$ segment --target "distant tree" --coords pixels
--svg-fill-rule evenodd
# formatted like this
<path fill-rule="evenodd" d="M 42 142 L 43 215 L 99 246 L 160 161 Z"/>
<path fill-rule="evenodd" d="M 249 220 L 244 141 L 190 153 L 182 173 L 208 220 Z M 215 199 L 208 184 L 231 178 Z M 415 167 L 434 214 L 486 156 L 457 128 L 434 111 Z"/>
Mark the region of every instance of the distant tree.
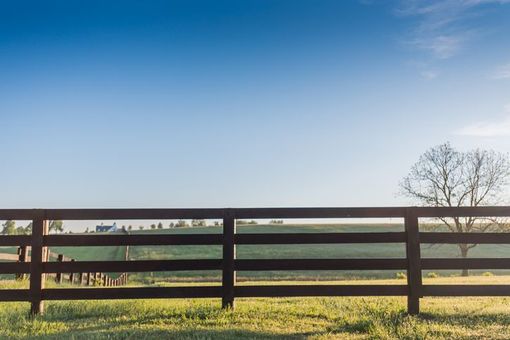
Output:
<path fill-rule="evenodd" d="M 152 229 L 156 229 L 156 224 L 151 224 L 150 227 Z"/>
<path fill-rule="evenodd" d="M 51 220 L 49 224 L 49 229 L 48 227 L 50 234 L 53 230 L 56 233 L 60 233 L 64 231 L 63 221 L 59 220 Z"/>
<path fill-rule="evenodd" d="M 270 222 L 268 223 L 273 224 L 282 224 L 285 222 L 282 220 L 270 220 Z"/>
<path fill-rule="evenodd" d="M 214 221 L 214 226 L 220 226 L 220 225 L 219 221 Z"/>
<path fill-rule="evenodd" d="M 144 226 L 139 226 L 139 230 L 143 230 L 144 228 Z"/>
<path fill-rule="evenodd" d="M 399 183 L 403 195 L 408 197 L 423 206 L 444 207 L 476 206 L 493 205 L 501 202 L 505 186 L 509 183 L 510 173 L 510 161 L 507 154 L 503 154 L 488 150 L 482 150 L 478 149 L 466 152 L 461 152 L 454 149 L 448 142 L 427 150 L 412 167 L 410 173 Z M 443 225 L 453 232 L 462 233 L 500 231 L 510 229 L 509 224 L 500 220 L 474 217 L 454 218 L 439 218 Z M 462 258 L 466 258 L 470 249 L 474 248 L 478 244 L 458 244 L 460 254 Z M 461 275 L 468 276 L 468 270 L 463 270 Z"/>
<path fill-rule="evenodd" d="M 175 226 L 175 225 L 172 221 L 169 225 L 169 228 L 174 228 Z"/>
<path fill-rule="evenodd" d="M 175 225 L 175 227 L 179 228 L 184 227 L 188 227 L 188 225 L 185 220 L 179 220 Z"/>
<path fill-rule="evenodd" d="M 5 235 L 15 235 L 16 233 L 16 222 L 13 220 L 8 220 L 2 225 L 3 227 L 2 234 Z"/>
<path fill-rule="evenodd" d="M 26 234 L 26 230 L 25 227 L 21 226 L 20 226 L 15 229 L 15 234 L 18 235 L 24 235 Z"/>
<path fill-rule="evenodd" d="M 194 227 L 205 227 L 206 225 L 206 221 L 202 219 L 193 219 L 191 223 L 191 226 Z"/>
<path fill-rule="evenodd" d="M 157 229 L 163 229 L 163 225 L 160 221 L 157 226 Z"/>
<path fill-rule="evenodd" d="M 89 227 L 87 227 L 85 231 L 85 233 L 89 233 Z"/>
<path fill-rule="evenodd" d="M 30 235 L 32 232 L 32 222 L 28 222 L 30 223 L 25 227 L 25 233 L 26 235 Z"/>
<path fill-rule="evenodd" d="M 258 224 L 258 222 L 254 220 L 249 220 L 251 221 L 245 220 L 238 220 L 237 219 L 236 224 L 241 225 L 254 225 Z M 282 222 L 283 224 L 283 221 Z"/>
<path fill-rule="evenodd" d="M 129 225 L 128 228 L 129 232 L 130 231 L 133 229 L 132 225 Z"/>

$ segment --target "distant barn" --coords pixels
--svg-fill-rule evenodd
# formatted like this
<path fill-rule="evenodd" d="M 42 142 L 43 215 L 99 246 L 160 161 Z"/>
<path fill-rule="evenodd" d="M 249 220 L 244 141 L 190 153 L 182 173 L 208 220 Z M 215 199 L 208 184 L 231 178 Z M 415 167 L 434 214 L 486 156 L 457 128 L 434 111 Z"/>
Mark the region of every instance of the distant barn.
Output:
<path fill-rule="evenodd" d="M 117 227 L 116 223 L 113 223 L 113 225 L 105 225 L 102 223 L 101 225 L 97 225 L 96 228 L 96 232 L 115 232 L 117 231 Z"/>

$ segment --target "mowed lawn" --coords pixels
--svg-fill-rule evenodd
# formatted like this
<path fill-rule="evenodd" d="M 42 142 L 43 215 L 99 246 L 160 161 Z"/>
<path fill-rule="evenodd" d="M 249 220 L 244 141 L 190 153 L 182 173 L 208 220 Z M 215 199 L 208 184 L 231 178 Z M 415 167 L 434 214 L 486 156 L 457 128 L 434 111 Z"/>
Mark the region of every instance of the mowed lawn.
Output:
<path fill-rule="evenodd" d="M 358 297 L 354 298 L 336 297 L 316 298 L 256 298 L 237 299 L 235 311 L 221 310 L 219 299 L 177 299 L 102 301 L 46 302 L 46 314 L 32 319 L 28 317 L 29 304 L 25 303 L 0 303 L 0 338 L 89 339 L 245 339 L 439 339 L 510 339 L 510 298 L 422 298 L 422 314 L 418 316 L 407 316 L 405 309 L 407 300 L 403 297 Z M 454 283 L 477 284 L 510 284 L 510 276 L 493 277 L 447 278 L 424 279 L 426 284 L 450 284 Z M 405 280 L 368 280 L 364 281 L 341 281 L 340 284 L 403 284 Z M 14 283 L 3 281 L 0 288 L 24 285 L 26 283 Z"/>

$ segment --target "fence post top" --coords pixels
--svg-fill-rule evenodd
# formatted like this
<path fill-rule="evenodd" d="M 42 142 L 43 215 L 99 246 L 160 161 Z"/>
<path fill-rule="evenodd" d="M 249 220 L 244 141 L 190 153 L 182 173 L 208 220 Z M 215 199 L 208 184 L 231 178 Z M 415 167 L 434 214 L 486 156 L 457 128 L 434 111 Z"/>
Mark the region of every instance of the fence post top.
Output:
<path fill-rule="evenodd" d="M 224 211 L 224 218 L 235 218 L 235 209 L 233 208 L 225 208 Z"/>

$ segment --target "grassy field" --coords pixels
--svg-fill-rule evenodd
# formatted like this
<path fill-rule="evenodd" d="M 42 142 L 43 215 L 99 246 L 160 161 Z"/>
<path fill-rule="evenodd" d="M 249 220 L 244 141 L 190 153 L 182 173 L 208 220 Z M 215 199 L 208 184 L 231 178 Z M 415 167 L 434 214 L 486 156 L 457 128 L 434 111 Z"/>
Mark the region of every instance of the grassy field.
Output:
<path fill-rule="evenodd" d="M 46 302 L 46 314 L 32 320 L 27 315 L 29 307 L 27 303 L 0 303 L 0 338 L 33 338 L 56 339 L 67 338 L 82 339 L 142 339 L 147 338 L 200 339 L 374 339 L 510 339 L 510 298 L 422 298 L 422 314 L 418 316 L 408 316 L 405 311 L 406 299 L 401 297 L 368 297 L 350 298 L 336 297 L 332 298 L 308 298 L 236 299 L 236 311 L 224 311 L 219 308 L 219 299 L 136 300 L 130 301 Z M 425 284 L 451 284 L 455 283 L 476 284 L 502 284 L 510 282 L 510 276 L 492 277 L 446 278 L 425 279 Z M 341 284 L 391 284 L 402 283 L 402 280 L 371 280 L 352 282 L 342 281 Z M 0 282 L 0 288 L 12 287 L 13 283 Z M 15 283 L 20 287 L 26 283 Z"/>
<path fill-rule="evenodd" d="M 323 244 L 319 245 L 243 245 L 237 246 L 237 257 L 241 259 L 260 258 L 372 258 L 378 257 L 395 258 L 405 257 L 405 249 L 403 244 Z M 403 224 L 325 224 L 317 225 L 307 224 L 285 225 L 252 225 L 238 226 L 238 233 L 277 233 L 346 232 L 369 232 L 386 231 L 390 232 L 403 231 Z M 238 272 L 239 280 L 252 279 L 262 280 L 285 279 L 318 280 L 330 280 L 360 278 L 394 278 L 397 271 L 378 271 L 294 271 Z M 131 246 L 130 251 L 130 260 L 167 259 L 208 259 L 221 258 L 221 246 Z M 51 252 L 61 253 L 78 260 L 123 260 L 125 255 L 125 247 L 52 247 Z M 204 271 L 186 272 L 167 272 L 134 274 L 132 278 L 149 281 L 188 280 L 211 280 L 220 278 L 220 271 Z M 510 257 L 510 245 L 480 245 L 470 251 L 469 257 Z M 193 228 L 180 228 L 156 230 L 133 231 L 133 233 L 209 234 L 222 232 L 222 227 L 197 227 Z M 456 245 L 446 245 L 436 246 L 422 245 L 422 257 L 459 257 Z M 442 276 L 458 275 L 458 271 L 436 271 Z M 510 271 L 492 271 L 499 274 L 510 274 Z M 484 271 L 471 271 L 475 274 L 480 274 Z M 9 252 L 16 252 L 13 247 Z"/>

